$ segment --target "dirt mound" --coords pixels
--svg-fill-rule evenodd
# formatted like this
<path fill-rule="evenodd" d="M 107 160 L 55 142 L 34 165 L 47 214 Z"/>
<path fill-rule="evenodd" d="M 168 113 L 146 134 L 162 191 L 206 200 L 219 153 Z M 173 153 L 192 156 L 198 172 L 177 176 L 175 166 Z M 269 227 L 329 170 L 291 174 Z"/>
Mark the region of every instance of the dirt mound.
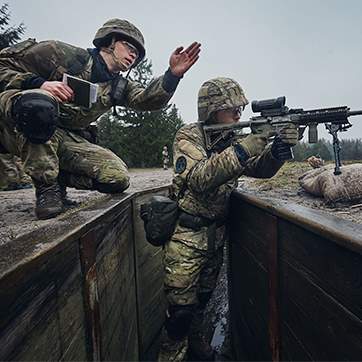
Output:
<path fill-rule="evenodd" d="M 277 198 L 281 200 L 291 201 L 304 206 L 320 210 L 347 220 L 362 224 L 362 204 L 357 201 L 348 203 L 341 203 L 337 202 L 327 204 L 323 197 L 313 196 L 302 189 L 299 183 L 299 178 L 308 171 L 312 170 L 311 166 L 307 163 L 301 162 L 286 162 L 275 176 L 270 179 L 258 179 L 246 177 L 239 178 L 239 190 L 247 192 L 259 196 Z"/>

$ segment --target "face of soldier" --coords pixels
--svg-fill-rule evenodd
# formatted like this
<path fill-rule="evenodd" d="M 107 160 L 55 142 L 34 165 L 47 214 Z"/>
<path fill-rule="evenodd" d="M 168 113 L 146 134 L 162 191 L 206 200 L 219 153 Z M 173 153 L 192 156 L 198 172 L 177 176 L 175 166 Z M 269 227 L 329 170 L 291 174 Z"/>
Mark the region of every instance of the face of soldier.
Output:
<path fill-rule="evenodd" d="M 216 123 L 221 124 L 232 124 L 238 122 L 240 119 L 241 114 L 243 109 L 241 108 L 243 107 L 241 107 L 230 108 L 232 109 L 220 110 L 215 113 Z"/>
<path fill-rule="evenodd" d="M 117 60 L 115 65 L 119 67 L 119 71 L 127 71 L 134 64 L 137 59 L 139 55 L 138 50 L 133 45 L 128 42 L 121 40 L 120 41 L 116 41 L 114 47 L 114 56 Z"/>

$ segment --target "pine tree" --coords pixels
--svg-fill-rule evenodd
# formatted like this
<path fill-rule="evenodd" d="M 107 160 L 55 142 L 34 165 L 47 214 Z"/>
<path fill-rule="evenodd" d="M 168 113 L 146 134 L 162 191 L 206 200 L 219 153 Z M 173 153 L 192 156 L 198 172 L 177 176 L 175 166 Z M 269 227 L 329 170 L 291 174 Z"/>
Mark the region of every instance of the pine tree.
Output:
<path fill-rule="evenodd" d="M 21 35 L 25 32 L 25 28 L 23 23 L 15 27 L 13 26 L 9 26 L 10 17 L 9 6 L 5 2 L 0 8 L 0 50 L 14 44 L 21 39 Z"/>

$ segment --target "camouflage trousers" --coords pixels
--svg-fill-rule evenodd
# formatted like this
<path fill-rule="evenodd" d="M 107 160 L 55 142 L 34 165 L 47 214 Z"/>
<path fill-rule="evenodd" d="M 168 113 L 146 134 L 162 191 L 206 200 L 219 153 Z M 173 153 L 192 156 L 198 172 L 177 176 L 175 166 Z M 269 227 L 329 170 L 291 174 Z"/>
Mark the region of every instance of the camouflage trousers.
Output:
<path fill-rule="evenodd" d="M 125 190 L 129 185 L 129 178 L 126 164 L 117 156 L 109 150 L 89 142 L 84 138 L 69 130 L 58 128 L 53 135 L 50 140 L 43 144 L 35 144 L 31 143 L 20 133 L 15 130 L 15 124 L 11 117 L 11 110 L 12 102 L 15 96 L 20 94 L 18 91 L 7 91 L 0 94 L 0 143 L 8 152 L 19 156 L 23 163 L 24 171 L 36 181 L 47 184 L 52 184 L 56 182 L 60 171 L 66 175 L 66 185 L 80 189 L 94 189 L 94 183 L 97 182 L 103 185 L 107 185 L 116 186 L 116 190 Z"/>
<path fill-rule="evenodd" d="M 189 331 L 189 338 L 186 337 L 179 341 L 176 341 L 168 337 L 164 330 L 161 340 L 161 344 L 158 361 L 184 361 L 186 356 L 188 338 L 191 339 L 197 334 L 202 332 L 204 311 L 209 300 L 216 286 L 218 276 L 223 260 L 223 245 L 226 237 L 225 226 L 214 229 L 210 234 L 210 227 L 203 227 L 198 231 L 177 225 L 174 233 L 170 241 L 165 245 L 164 256 L 165 279 L 164 286 L 166 296 L 169 306 L 191 306 L 193 311 L 193 316 Z"/>
<path fill-rule="evenodd" d="M 31 185 L 31 181 L 30 177 L 25 174 L 21 161 L 17 156 L 11 154 L 5 153 L 0 153 L 0 190 L 5 189 L 7 190 L 21 188 L 27 185 Z"/>
<path fill-rule="evenodd" d="M 208 231 L 208 227 L 203 227 L 197 231 L 177 225 L 176 229 L 171 239 L 165 246 L 164 260 L 165 278 L 165 292 L 169 305 L 198 305 L 200 301 L 200 295 L 206 295 L 210 296 L 215 288 L 218 276 L 223 260 L 223 246 L 225 237 L 225 226 L 219 227 L 213 236 L 216 240 L 210 249 L 210 235 Z"/>

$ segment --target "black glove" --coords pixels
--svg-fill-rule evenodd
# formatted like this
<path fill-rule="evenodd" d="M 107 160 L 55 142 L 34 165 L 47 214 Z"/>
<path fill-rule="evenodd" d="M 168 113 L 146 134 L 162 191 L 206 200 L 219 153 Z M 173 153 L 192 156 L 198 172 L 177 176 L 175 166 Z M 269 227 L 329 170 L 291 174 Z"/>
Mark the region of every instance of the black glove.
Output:
<path fill-rule="evenodd" d="M 286 161 L 294 158 L 291 146 L 290 145 L 283 142 L 279 136 L 276 136 L 272 144 L 271 149 L 272 156 L 276 159 L 280 161 Z"/>

